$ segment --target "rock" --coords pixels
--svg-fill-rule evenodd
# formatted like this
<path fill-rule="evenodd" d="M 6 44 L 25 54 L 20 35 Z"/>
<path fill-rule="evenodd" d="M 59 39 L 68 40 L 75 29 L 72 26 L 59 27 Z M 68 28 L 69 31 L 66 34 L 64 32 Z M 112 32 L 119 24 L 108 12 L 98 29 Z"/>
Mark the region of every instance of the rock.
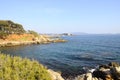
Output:
<path fill-rule="evenodd" d="M 120 80 L 120 67 L 119 63 L 115 62 L 112 62 L 107 65 L 100 65 L 99 68 L 94 69 L 96 70 L 88 71 L 90 72 L 82 75 L 80 75 L 73 80 Z"/>
<path fill-rule="evenodd" d="M 105 78 L 105 80 L 113 80 L 112 76 L 110 75 L 106 75 Z"/>
<path fill-rule="evenodd" d="M 100 65 L 99 68 L 110 69 L 110 66 L 108 65 Z"/>
<path fill-rule="evenodd" d="M 101 68 L 98 70 L 106 73 L 106 74 L 110 74 L 110 69 Z"/>
<path fill-rule="evenodd" d="M 104 80 L 113 80 L 110 70 L 111 69 L 100 68 L 100 69 L 93 72 L 93 76 L 99 78 L 103 79 Z"/>
<path fill-rule="evenodd" d="M 94 71 L 93 74 L 94 77 L 103 79 L 104 80 L 105 80 L 107 74 L 105 72 L 97 70 L 98 71 Z"/>
<path fill-rule="evenodd" d="M 119 63 L 115 62 L 112 62 L 107 65 L 102 65 L 98 68 L 100 69 L 97 69 L 97 70 L 93 72 L 93 76 L 99 78 L 100 78 L 104 80 L 120 80 L 120 68 Z"/>
<path fill-rule="evenodd" d="M 99 80 L 95 77 L 93 77 L 92 80 Z"/>
<path fill-rule="evenodd" d="M 74 80 L 98 80 L 98 78 L 94 77 L 92 77 L 92 73 L 87 73 L 85 74 L 77 76 L 75 79 L 71 79 Z M 99 80 L 100 80 L 100 79 L 99 78 Z"/>
<path fill-rule="evenodd" d="M 50 69 L 48 69 L 48 71 L 50 74 L 52 78 L 52 80 L 64 80 L 61 75 L 61 74 Z"/>
<path fill-rule="evenodd" d="M 60 42 L 68 42 L 66 40 L 60 39 L 56 39 L 52 41 L 55 43 Z"/>
<path fill-rule="evenodd" d="M 90 73 L 86 73 L 84 80 L 92 80 L 92 74 Z"/>
<path fill-rule="evenodd" d="M 85 74 L 81 75 L 80 75 L 74 78 L 76 79 L 73 80 L 84 80 L 85 76 Z"/>
<path fill-rule="evenodd" d="M 119 67 L 119 63 L 115 62 L 111 62 L 107 65 L 114 67 Z"/>
<path fill-rule="evenodd" d="M 120 65 L 119 67 L 115 67 L 111 68 L 111 73 L 114 79 L 116 80 L 120 80 Z"/>

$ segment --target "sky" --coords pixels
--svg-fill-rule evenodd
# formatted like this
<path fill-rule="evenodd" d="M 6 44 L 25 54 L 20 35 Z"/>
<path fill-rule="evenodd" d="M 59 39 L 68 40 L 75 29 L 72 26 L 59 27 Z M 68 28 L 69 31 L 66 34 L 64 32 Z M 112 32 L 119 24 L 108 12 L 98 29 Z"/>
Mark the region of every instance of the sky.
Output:
<path fill-rule="evenodd" d="M 0 0 L 0 20 L 12 20 L 13 22 L 22 24 L 23 26 L 26 30 L 32 30 L 36 31 L 40 33 L 60 33 L 69 32 L 67 33 L 76 32 L 95 33 L 99 34 L 100 33 L 120 33 L 120 0 Z"/>

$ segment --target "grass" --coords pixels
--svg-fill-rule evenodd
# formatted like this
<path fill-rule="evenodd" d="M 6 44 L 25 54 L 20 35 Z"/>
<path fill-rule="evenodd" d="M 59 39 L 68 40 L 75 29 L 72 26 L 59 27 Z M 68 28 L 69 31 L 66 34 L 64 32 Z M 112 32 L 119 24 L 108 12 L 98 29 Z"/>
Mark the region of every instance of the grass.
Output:
<path fill-rule="evenodd" d="M 47 71 L 47 70 L 44 66 L 40 64 L 36 61 L 34 60 L 30 60 L 26 58 L 23 58 L 25 59 L 15 56 L 13 57 L 9 55 L 1 54 L 0 55 L 0 80 L 52 80 L 50 75 Z"/>

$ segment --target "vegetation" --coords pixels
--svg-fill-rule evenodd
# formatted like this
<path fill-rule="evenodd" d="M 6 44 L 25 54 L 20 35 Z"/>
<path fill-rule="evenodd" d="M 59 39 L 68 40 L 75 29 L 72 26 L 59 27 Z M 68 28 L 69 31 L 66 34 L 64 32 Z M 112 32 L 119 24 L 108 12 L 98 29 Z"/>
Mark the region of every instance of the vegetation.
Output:
<path fill-rule="evenodd" d="M 30 34 L 33 34 L 35 37 L 39 37 L 39 34 L 36 32 L 32 30 L 28 30 L 29 35 Z"/>
<path fill-rule="evenodd" d="M 6 37 L 6 35 L 11 34 L 21 34 L 25 33 L 25 30 L 24 30 L 22 25 L 20 24 L 15 23 L 9 20 L 0 20 L 0 34 L 1 38 L 4 37 Z"/>
<path fill-rule="evenodd" d="M 9 20 L 0 20 L 0 39 L 5 39 L 8 35 L 13 34 L 18 34 L 19 35 L 27 33 L 26 32 L 21 24 L 15 23 Z M 28 34 L 31 34 L 35 36 L 33 37 L 39 37 L 39 34 L 36 32 L 32 30 L 28 30 Z M 24 40 L 24 39 L 23 38 L 23 40 Z"/>
<path fill-rule="evenodd" d="M 47 69 L 42 65 L 37 62 L 38 61 L 32 60 L 32 61 L 28 59 L 25 58 L 23 59 L 19 57 L 11 57 L 10 55 L 0 54 L 0 80 L 52 80 L 50 75 L 47 71 Z"/>

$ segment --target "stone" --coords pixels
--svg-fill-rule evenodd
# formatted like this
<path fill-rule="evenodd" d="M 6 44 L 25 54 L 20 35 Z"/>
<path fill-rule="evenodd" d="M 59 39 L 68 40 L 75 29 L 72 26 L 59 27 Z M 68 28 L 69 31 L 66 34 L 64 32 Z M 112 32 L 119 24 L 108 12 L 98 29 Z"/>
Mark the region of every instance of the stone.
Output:
<path fill-rule="evenodd" d="M 92 73 L 86 73 L 85 78 L 84 80 L 92 80 Z"/>
<path fill-rule="evenodd" d="M 105 80 L 114 80 L 111 75 L 106 75 L 106 76 Z"/>
<path fill-rule="evenodd" d="M 97 70 L 98 71 L 94 71 L 93 74 L 94 77 L 103 79 L 104 80 L 105 80 L 107 74 L 105 72 Z"/>
<path fill-rule="evenodd" d="M 120 66 L 118 67 L 114 67 L 111 69 L 111 73 L 114 79 L 116 80 L 120 80 Z"/>
<path fill-rule="evenodd" d="M 84 77 L 85 79 L 85 74 L 81 74 L 83 75 L 80 75 L 76 77 L 74 77 L 76 78 L 72 80 L 85 80 Z"/>
<path fill-rule="evenodd" d="M 114 67 L 119 67 L 120 66 L 119 63 L 115 62 L 111 62 L 107 65 Z"/>
<path fill-rule="evenodd" d="M 61 74 L 50 69 L 48 69 L 48 71 L 50 74 L 52 78 L 52 80 L 64 80 L 61 75 Z"/>
<path fill-rule="evenodd" d="M 99 68 L 103 68 L 108 69 L 111 67 L 108 65 L 100 65 Z"/>
<path fill-rule="evenodd" d="M 99 80 L 95 77 L 93 77 L 92 80 Z"/>

